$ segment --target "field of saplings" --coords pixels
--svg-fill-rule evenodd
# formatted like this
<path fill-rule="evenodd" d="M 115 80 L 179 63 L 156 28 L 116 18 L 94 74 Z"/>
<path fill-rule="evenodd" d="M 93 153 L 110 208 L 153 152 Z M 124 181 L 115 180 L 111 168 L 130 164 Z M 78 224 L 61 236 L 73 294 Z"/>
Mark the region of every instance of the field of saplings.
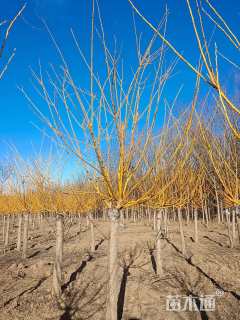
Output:
<path fill-rule="evenodd" d="M 118 222 L 109 220 L 106 210 L 101 209 L 83 214 L 72 213 L 6 214 L 2 216 L 1 225 L 3 238 L 1 243 L 0 284 L 1 298 L 0 302 L 1 314 L 0 319 L 105 319 L 109 294 L 109 282 L 111 279 L 116 289 L 115 311 L 119 319 L 178 319 L 179 313 L 183 319 L 237 319 L 240 311 L 239 303 L 240 295 L 239 240 L 238 225 L 234 218 L 235 212 L 221 215 L 218 221 L 216 216 L 205 212 L 181 209 L 159 210 L 141 207 L 122 211 Z M 171 299 L 180 299 L 181 306 L 171 305 Z M 194 302 L 191 308 L 186 298 L 192 296 Z M 116 260 L 110 265 L 109 261 L 116 253 Z M 209 298 L 214 300 L 214 305 L 209 304 Z"/>

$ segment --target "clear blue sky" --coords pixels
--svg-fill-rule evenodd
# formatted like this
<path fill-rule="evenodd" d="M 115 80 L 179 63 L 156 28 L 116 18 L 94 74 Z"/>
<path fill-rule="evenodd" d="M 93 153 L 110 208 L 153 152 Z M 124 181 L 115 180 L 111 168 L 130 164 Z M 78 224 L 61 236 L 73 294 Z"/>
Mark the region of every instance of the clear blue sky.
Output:
<path fill-rule="evenodd" d="M 74 63 L 76 57 L 73 52 L 73 45 L 69 28 L 73 28 L 79 37 L 81 46 L 87 54 L 89 47 L 89 40 L 91 5 L 91 0 L 29 0 L 23 17 L 19 19 L 11 33 L 4 57 L 7 58 L 13 48 L 17 49 L 16 56 L 7 73 L 0 84 L 0 157 L 6 151 L 5 142 L 14 143 L 23 154 L 28 154 L 32 143 L 38 146 L 41 140 L 41 134 L 32 124 L 42 125 L 32 111 L 22 94 L 18 91 L 17 86 L 24 87 L 27 91 L 32 92 L 30 68 L 37 69 L 39 59 L 44 67 L 51 63 L 57 64 L 58 60 L 54 47 L 41 21 L 44 18 L 70 61 Z M 185 53 L 195 66 L 198 60 L 196 43 L 194 41 L 193 34 L 185 0 L 135 0 L 134 2 L 156 26 L 162 16 L 166 3 L 170 12 L 167 36 L 178 49 Z M 131 8 L 127 0 L 99 0 L 103 21 L 108 42 L 112 41 L 114 34 L 123 48 L 123 55 L 129 59 L 128 63 L 131 64 L 135 53 L 134 49 L 135 43 L 133 31 L 132 14 Z M 189 103 L 193 89 L 192 81 L 195 77 L 179 62 L 176 74 L 166 92 L 166 97 L 170 102 L 174 97 L 180 85 L 184 83 L 184 90 L 179 99 L 179 105 Z M 211 1 L 225 16 L 231 27 L 239 34 L 240 10 L 240 1 L 232 0 Z M 12 18 L 25 1 L 19 0 L 11 0 L 9 1 L 1 1 L 0 8 L 0 21 Z M 226 41 L 217 34 L 218 46 L 223 53 L 230 54 L 239 61 L 238 53 L 225 47 Z M 137 27 L 139 32 L 149 36 L 149 28 L 137 18 Z M 226 80 L 233 74 L 224 74 Z M 209 33 L 213 30 L 209 29 Z"/>

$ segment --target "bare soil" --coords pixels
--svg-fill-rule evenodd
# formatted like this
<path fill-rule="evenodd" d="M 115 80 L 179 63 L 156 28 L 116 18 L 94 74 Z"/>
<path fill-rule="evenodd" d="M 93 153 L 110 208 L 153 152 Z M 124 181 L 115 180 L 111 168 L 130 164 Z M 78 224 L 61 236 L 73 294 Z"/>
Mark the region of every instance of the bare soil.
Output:
<path fill-rule="evenodd" d="M 229 248 L 226 226 L 210 223 L 208 229 L 203 225 L 199 223 L 199 244 L 193 241 L 194 224 L 184 225 L 185 238 L 187 247 L 187 258 L 181 254 L 180 236 L 177 223 L 171 221 L 168 239 L 162 239 L 162 255 L 164 274 L 160 278 L 156 273 L 154 254 L 154 233 L 151 227 L 142 223 L 129 223 L 119 231 L 119 292 L 118 311 L 119 319 L 145 320 L 186 319 L 202 320 L 223 319 L 240 319 L 240 248 L 237 244 L 234 249 Z M 79 232 L 79 223 L 66 227 L 64 247 L 63 286 L 63 294 L 61 303 L 56 301 L 51 292 L 52 279 L 51 275 L 55 251 L 55 242 L 54 225 L 45 221 L 41 232 L 37 226 L 31 229 L 29 236 L 29 242 L 28 259 L 23 260 L 20 253 L 16 252 L 16 240 L 17 226 L 11 227 L 9 248 L 5 255 L 1 254 L 0 259 L 0 320 L 58 320 L 91 319 L 96 320 L 105 319 L 106 305 L 106 293 L 108 280 L 107 263 L 109 228 L 108 222 L 95 222 L 96 250 L 93 254 L 90 250 L 90 231 L 84 223 Z M 167 311 L 166 307 L 168 295 L 177 296 L 194 296 L 198 304 L 202 296 L 213 295 L 215 300 L 215 311 L 196 310 L 190 311 L 188 306 L 185 311 Z M 129 266 L 132 257 L 134 262 Z"/>

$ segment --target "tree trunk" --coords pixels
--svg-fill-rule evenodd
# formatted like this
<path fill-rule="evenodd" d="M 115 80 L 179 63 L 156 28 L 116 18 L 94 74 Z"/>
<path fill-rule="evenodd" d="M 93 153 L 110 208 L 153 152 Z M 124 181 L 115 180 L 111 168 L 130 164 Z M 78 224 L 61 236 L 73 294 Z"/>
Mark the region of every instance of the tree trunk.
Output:
<path fill-rule="evenodd" d="M 90 221 L 90 225 L 91 237 L 91 252 L 94 252 L 95 250 L 95 237 L 94 230 L 94 226 L 92 221 Z"/>
<path fill-rule="evenodd" d="M 161 246 L 161 227 L 162 213 L 160 212 L 158 212 L 157 217 L 157 232 L 156 249 L 156 257 L 157 273 L 160 277 L 163 273 L 162 267 Z"/>
<path fill-rule="evenodd" d="M 22 214 L 19 214 L 18 221 L 18 226 L 17 241 L 17 251 L 20 251 L 21 249 L 21 241 L 22 225 Z"/>
<path fill-rule="evenodd" d="M 194 226 L 195 228 L 194 239 L 197 244 L 198 240 L 198 212 L 196 208 L 194 211 Z"/>
<path fill-rule="evenodd" d="M 153 229 L 155 232 L 156 228 L 156 210 L 154 210 L 153 223 Z"/>
<path fill-rule="evenodd" d="M 120 211 L 120 219 L 121 225 L 124 229 L 125 225 L 125 222 L 124 213 L 123 209 L 121 210 Z"/>
<path fill-rule="evenodd" d="M 208 214 L 207 202 L 205 199 L 205 207 L 204 205 L 205 211 L 206 224 L 207 230 L 208 228 L 208 221 L 209 223 Z"/>
<path fill-rule="evenodd" d="M 6 228 L 5 233 L 4 248 L 4 253 L 9 243 L 9 235 L 10 219 L 10 215 L 7 215 Z"/>
<path fill-rule="evenodd" d="M 221 220 L 222 224 L 224 222 L 224 218 L 223 209 L 223 204 L 221 200 L 220 204 L 220 208 Z"/>
<path fill-rule="evenodd" d="M 2 240 L 4 244 L 5 238 L 5 231 L 6 221 L 6 217 L 4 214 L 3 216 L 2 225 L 3 223 L 2 228 Z"/>
<path fill-rule="evenodd" d="M 238 234 L 238 239 L 240 245 L 240 219 L 237 215 L 236 219 Z"/>
<path fill-rule="evenodd" d="M 233 246 L 234 246 L 236 238 L 236 217 L 235 210 L 233 210 L 232 213 L 232 234 Z"/>
<path fill-rule="evenodd" d="M 22 257 L 24 260 L 27 256 L 28 237 L 29 220 L 29 214 L 24 214 L 24 220 L 23 237 L 23 246 Z"/>
<path fill-rule="evenodd" d="M 149 205 L 148 204 L 147 209 L 148 223 L 149 226 L 151 226 L 151 213 Z"/>
<path fill-rule="evenodd" d="M 86 225 L 88 229 L 89 226 L 89 216 L 87 214 L 86 219 Z"/>
<path fill-rule="evenodd" d="M 176 219 L 176 212 L 174 208 L 173 209 L 173 220 L 175 223 Z"/>
<path fill-rule="evenodd" d="M 185 257 L 186 253 L 186 248 L 184 235 L 182 221 L 182 213 L 180 208 L 178 208 L 178 214 L 179 226 L 181 241 L 182 251 L 182 253 Z"/>
<path fill-rule="evenodd" d="M 109 253 L 109 280 L 108 297 L 108 301 L 106 319 L 109 320 L 117 320 L 117 311 L 118 291 L 118 260 L 117 262 L 118 252 L 117 239 L 119 220 L 120 215 L 119 210 L 115 209 L 109 209 L 110 226 L 110 230 Z"/>
<path fill-rule="evenodd" d="M 164 211 L 164 235 L 166 239 L 168 236 L 168 211 L 166 208 Z"/>
<path fill-rule="evenodd" d="M 226 210 L 226 212 L 227 226 L 228 230 L 229 244 L 230 248 L 233 248 L 233 241 L 231 233 L 230 217 L 230 213 L 229 210 Z"/>
<path fill-rule="evenodd" d="M 53 292 L 56 297 L 59 298 L 61 297 L 62 289 L 61 291 L 62 277 L 62 266 L 63 246 L 63 216 L 61 215 L 57 215 L 56 220 L 56 246 L 55 261 L 53 271 Z"/>
<path fill-rule="evenodd" d="M 187 205 L 186 212 L 186 224 L 188 227 L 190 219 L 190 214 L 189 205 Z"/>

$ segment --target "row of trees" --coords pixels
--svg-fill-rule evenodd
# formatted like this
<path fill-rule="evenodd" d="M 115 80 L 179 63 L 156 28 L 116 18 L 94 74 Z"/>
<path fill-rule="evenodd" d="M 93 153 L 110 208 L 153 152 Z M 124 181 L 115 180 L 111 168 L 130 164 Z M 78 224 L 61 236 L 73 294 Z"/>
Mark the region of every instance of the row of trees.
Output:
<path fill-rule="evenodd" d="M 58 299 L 61 295 L 61 268 L 63 244 L 63 214 L 81 214 L 98 209 L 108 209 L 110 223 L 109 256 L 109 281 L 107 319 L 117 319 L 118 240 L 117 236 L 121 214 L 126 210 L 143 206 L 152 209 L 177 208 L 182 246 L 182 253 L 187 254 L 182 223 L 182 208 L 187 212 L 193 211 L 195 224 L 195 240 L 198 240 L 197 230 L 198 212 L 201 212 L 206 224 L 215 213 L 219 223 L 224 219 L 223 208 L 238 207 L 239 201 L 238 131 L 226 111 L 227 107 L 238 114 L 239 111 L 224 92 L 218 78 L 218 68 L 214 73 L 203 28 L 201 28 L 204 43 L 200 41 L 191 5 L 187 1 L 203 63 L 207 71 L 207 77 L 203 74 L 201 64 L 197 70 L 166 40 L 166 16 L 156 28 L 134 8 L 155 32 L 145 46 L 140 46 L 140 39 L 136 32 L 137 54 L 136 65 L 126 68 L 121 64 L 116 49 L 112 55 L 106 41 L 102 19 L 98 7 L 93 0 L 89 57 L 84 55 L 76 35 L 72 30 L 73 41 L 82 63 L 82 69 L 88 72 L 88 84 L 84 86 L 69 65 L 53 35 L 49 32 L 61 60 L 60 68 L 53 67 L 45 73 L 40 68 L 39 73 L 33 73 L 39 97 L 35 99 L 22 90 L 27 100 L 50 130 L 58 145 L 80 161 L 82 169 L 85 173 L 83 181 L 79 184 L 64 185 L 48 174 L 40 165 L 15 165 L 11 175 L 4 183 L 0 197 L 0 210 L 8 220 L 10 214 L 19 214 L 18 250 L 21 239 L 22 213 L 25 217 L 23 237 L 23 257 L 26 257 L 28 221 L 29 214 L 46 213 L 56 214 L 56 256 L 53 274 L 53 286 Z M 173 116 L 174 111 L 166 106 L 164 111 L 164 90 L 176 65 L 176 59 L 166 65 L 167 45 L 196 73 L 195 91 L 191 107 L 183 112 L 177 119 Z M 219 114 L 208 123 L 205 118 L 195 113 L 201 78 L 210 84 L 218 94 L 217 106 L 221 105 L 225 121 L 221 119 L 224 125 L 220 134 L 211 125 L 213 121 L 220 121 Z M 161 230 L 162 212 L 152 211 L 157 233 L 158 271 L 161 275 L 161 248 L 159 235 Z M 96 55 L 104 61 L 105 65 L 99 71 L 95 62 Z M 102 51 L 94 52 L 98 40 Z M 198 12 L 201 27 L 202 23 L 200 11 Z M 164 40 L 159 46 L 158 37 Z M 235 227 L 235 211 L 232 219 Z M 226 220 L 229 228 L 230 219 Z M 9 219 L 6 224 L 8 230 Z"/>

